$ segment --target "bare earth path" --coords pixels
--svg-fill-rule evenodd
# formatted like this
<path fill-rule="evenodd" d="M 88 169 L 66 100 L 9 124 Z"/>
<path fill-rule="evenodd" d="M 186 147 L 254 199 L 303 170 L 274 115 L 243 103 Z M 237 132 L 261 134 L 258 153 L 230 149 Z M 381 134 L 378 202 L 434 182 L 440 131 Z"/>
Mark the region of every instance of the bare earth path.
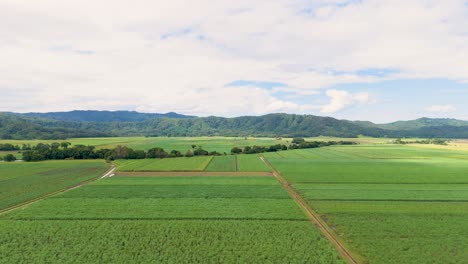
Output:
<path fill-rule="evenodd" d="M 357 264 L 363 261 L 358 261 L 356 257 L 339 241 L 338 237 L 319 215 L 312 209 L 302 197 L 280 173 L 271 165 L 271 163 L 262 156 L 259 156 L 261 160 L 272 169 L 274 177 L 279 181 L 282 186 L 305 212 L 312 222 L 322 233 L 336 248 L 345 260 L 349 263 Z"/>
<path fill-rule="evenodd" d="M 112 165 L 111 167 L 104 175 L 96 177 L 92 179 L 85 181 L 73 186 L 60 190 L 40 196 L 33 199 L 13 206 L 2 210 L 0 210 L 0 215 L 3 214 L 7 213 L 11 211 L 31 204 L 39 201 L 57 194 L 63 193 L 77 188 L 81 187 L 90 183 L 106 177 L 110 177 L 114 176 L 115 168 L 116 167 Z"/>

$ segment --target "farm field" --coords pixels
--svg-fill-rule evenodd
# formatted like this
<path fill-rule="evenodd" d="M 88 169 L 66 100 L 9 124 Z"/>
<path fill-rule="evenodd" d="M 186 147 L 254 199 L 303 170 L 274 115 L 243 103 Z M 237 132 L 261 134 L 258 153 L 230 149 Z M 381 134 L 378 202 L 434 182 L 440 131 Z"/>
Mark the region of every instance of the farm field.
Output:
<path fill-rule="evenodd" d="M 226 152 L 228 155 L 233 147 L 240 147 L 257 145 L 260 146 L 268 146 L 278 144 L 289 144 L 291 139 L 258 138 L 230 137 L 109 137 L 107 138 L 74 138 L 67 140 L 0 140 L 0 143 L 10 143 L 14 145 L 18 145 L 27 144 L 36 145 L 39 143 L 49 143 L 66 141 L 72 143 L 72 145 L 79 145 L 77 144 L 96 146 L 96 148 L 113 148 L 119 145 L 126 146 L 138 150 L 146 150 L 156 147 L 161 147 L 168 151 L 173 150 L 177 150 L 183 153 L 190 149 L 192 145 L 200 146 L 209 151 L 216 151 L 222 153 Z"/>
<path fill-rule="evenodd" d="M 0 255 L 0 262 L 92 262 L 109 262 L 113 263 L 136 262 L 241 262 L 246 263 L 279 262 L 344 263 L 334 248 L 309 221 L 302 211 L 273 177 L 132 177 L 117 176 L 101 180 L 74 190 L 40 201 L 25 208 L 0 216 L 0 251 L 6 253 Z"/>
<path fill-rule="evenodd" d="M 422 148 L 410 146 L 384 145 L 361 145 L 357 146 L 337 146 L 318 149 L 298 150 L 263 154 L 273 165 L 292 185 L 308 203 L 336 233 L 347 247 L 370 263 L 465 263 L 468 258 L 468 176 L 468 152 L 436 148 Z"/>
<path fill-rule="evenodd" d="M 211 156 L 199 156 L 195 157 L 183 157 L 177 158 L 155 159 L 128 160 L 119 160 L 115 161 L 118 171 L 203 171 L 208 165 L 213 157 Z"/>
<path fill-rule="evenodd" d="M 208 156 L 185 157 L 177 158 L 153 159 L 129 160 L 116 160 L 115 163 L 119 172 L 140 172 L 163 171 L 179 172 L 194 171 L 221 172 L 234 172 L 238 171 L 243 172 L 268 172 L 272 170 L 261 160 L 257 154 L 242 154 L 240 155 Z"/>
<path fill-rule="evenodd" d="M 10 163 L 4 162 L 0 163 L 0 210 L 16 205 L 52 192 L 76 185 L 87 180 L 95 178 L 103 174 L 109 167 L 104 161 L 46 161 L 48 162 L 32 163 L 18 162 Z"/>
<path fill-rule="evenodd" d="M 240 154 L 242 155 L 237 155 L 237 157 L 238 167 L 239 171 L 260 171 L 258 172 L 267 171 L 271 171 L 271 169 L 261 160 L 257 154 Z"/>
<path fill-rule="evenodd" d="M 213 158 L 209 164 L 206 169 L 206 171 L 218 171 L 216 172 L 225 171 L 229 172 L 236 171 L 237 171 L 237 157 L 234 155 L 226 155 L 224 156 L 217 156 L 213 157 Z"/>

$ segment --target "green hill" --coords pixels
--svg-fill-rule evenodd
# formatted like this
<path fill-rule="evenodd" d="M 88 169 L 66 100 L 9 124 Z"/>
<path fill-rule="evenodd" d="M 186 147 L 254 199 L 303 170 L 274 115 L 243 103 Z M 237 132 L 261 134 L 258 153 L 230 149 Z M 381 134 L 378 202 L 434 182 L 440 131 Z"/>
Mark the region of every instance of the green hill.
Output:
<path fill-rule="evenodd" d="M 413 137 L 436 138 L 468 138 L 468 122 L 454 119 L 432 119 L 426 118 L 410 121 L 401 121 L 388 124 L 376 124 L 365 121 L 357 121 L 339 120 L 334 118 L 309 115 L 281 114 L 270 114 L 262 116 L 245 116 L 232 118 L 216 117 L 194 117 L 170 113 L 170 117 L 139 113 L 123 111 L 114 112 L 106 111 L 74 111 L 62 113 L 49 113 L 42 115 L 30 114 L 0 113 L 0 138 L 7 139 L 63 139 L 73 137 L 137 136 L 254 136 L 277 137 L 306 137 L 323 136 L 346 137 L 370 136 L 375 137 Z"/>

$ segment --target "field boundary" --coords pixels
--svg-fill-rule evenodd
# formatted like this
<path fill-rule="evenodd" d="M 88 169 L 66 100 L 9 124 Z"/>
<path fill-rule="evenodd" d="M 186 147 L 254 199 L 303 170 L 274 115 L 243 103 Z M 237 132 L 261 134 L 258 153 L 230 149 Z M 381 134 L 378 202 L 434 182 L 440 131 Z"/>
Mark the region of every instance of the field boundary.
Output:
<path fill-rule="evenodd" d="M 195 177 L 218 176 L 236 176 L 240 177 L 244 176 L 249 177 L 270 177 L 274 176 L 272 172 L 242 172 L 238 171 L 234 172 L 230 172 L 222 171 L 224 172 L 201 171 L 153 171 L 151 172 L 147 171 L 145 172 L 116 172 L 115 175 L 116 177 L 123 176 L 132 176 L 139 177 L 137 176 L 150 177 Z"/>
<path fill-rule="evenodd" d="M 83 186 L 106 177 L 111 177 L 115 175 L 114 173 L 115 173 L 116 168 L 113 164 L 104 174 L 85 181 L 79 183 L 69 187 L 40 196 L 35 198 L 7 208 L 0 210 L 0 215 L 7 213 L 16 209 L 24 207 L 44 199 L 49 197 L 69 191 Z"/>
<path fill-rule="evenodd" d="M 239 166 L 238 159 L 237 155 L 235 155 L 235 171 L 238 172 L 239 170 Z"/>
<path fill-rule="evenodd" d="M 214 160 L 214 156 L 211 156 L 211 158 L 209 160 L 202 169 L 201 171 L 205 171 L 213 160 Z"/>
<path fill-rule="evenodd" d="M 260 159 L 268 166 L 272 169 L 273 175 L 301 208 L 303 209 L 310 220 L 327 239 L 332 243 L 343 258 L 349 263 L 357 264 L 363 262 L 358 260 L 358 258 L 348 249 L 345 246 L 340 240 L 338 236 L 314 210 L 310 207 L 306 201 L 276 169 L 272 165 L 263 155 L 260 155 Z M 363 259 L 360 256 L 359 260 Z"/>
<path fill-rule="evenodd" d="M 300 222 L 309 222 L 309 220 L 305 218 L 304 219 L 290 218 L 244 218 L 226 217 L 228 218 L 220 217 L 152 217 L 124 218 L 112 217 L 102 218 L 86 217 L 74 218 L 68 217 L 66 218 L 34 218 L 33 221 L 97 221 L 144 221 L 148 220 L 155 221 L 214 221 L 269 221 L 273 222 L 277 221 Z M 6 220 L 23 221 L 31 221 L 31 218 L 16 218 L 12 219 L 8 219 Z M 1 222 L 6 219 L 0 219 Z"/>

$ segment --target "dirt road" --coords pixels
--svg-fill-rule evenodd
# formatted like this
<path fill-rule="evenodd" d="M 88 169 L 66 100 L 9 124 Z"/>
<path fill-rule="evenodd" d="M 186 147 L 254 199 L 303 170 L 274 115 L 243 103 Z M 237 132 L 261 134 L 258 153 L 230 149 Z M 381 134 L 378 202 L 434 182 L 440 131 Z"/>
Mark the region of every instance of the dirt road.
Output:
<path fill-rule="evenodd" d="M 259 156 L 261 160 L 272 169 L 273 175 L 280 183 L 283 187 L 304 211 L 311 221 L 322 233 L 336 248 L 345 260 L 349 263 L 357 264 L 361 262 L 355 257 L 339 240 L 337 234 L 332 231 L 332 230 L 318 214 L 310 207 L 306 201 L 277 170 L 271 165 L 269 161 L 262 156 Z"/>

